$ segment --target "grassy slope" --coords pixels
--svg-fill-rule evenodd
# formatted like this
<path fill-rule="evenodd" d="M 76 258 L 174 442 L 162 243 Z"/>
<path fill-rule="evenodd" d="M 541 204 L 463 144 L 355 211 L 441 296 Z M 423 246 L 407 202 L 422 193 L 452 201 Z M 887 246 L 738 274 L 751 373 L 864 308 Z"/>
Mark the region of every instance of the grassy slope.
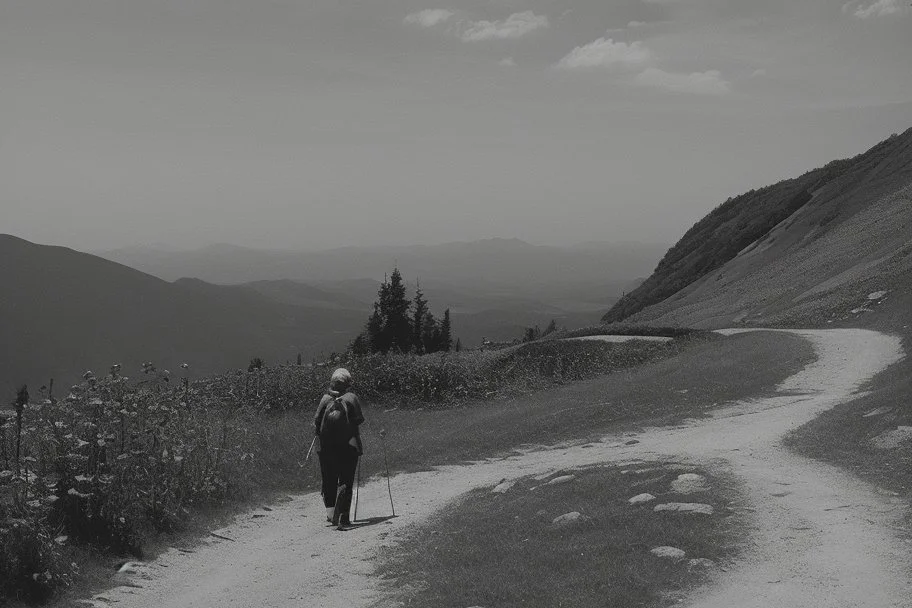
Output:
<path fill-rule="evenodd" d="M 670 358 L 590 380 L 497 401 L 472 404 L 454 409 L 416 412 L 367 410 L 368 424 L 364 433 L 368 453 L 363 463 L 365 475 L 381 471 L 377 431 L 384 427 L 390 432 L 386 440 L 391 469 L 404 471 L 424 469 L 436 465 L 464 462 L 509 453 L 512 448 L 525 444 L 551 444 L 565 440 L 594 438 L 610 431 L 643 424 L 661 424 L 702 413 L 713 406 L 728 401 L 762 393 L 801 368 L 814 357 L 811 347 L 801 339 L 787 335 L 757 333 L 701 341 Z"/>
<path fill-rule="evenodd" d="M 413 532 L 406 552 L 396 547 L 380 573 L 396 581 L 393 590 L 406 605 L 462 608 L 466 606 L 528 607 L 668 605 L 678 601 L 679 592 L 701 580 L 687 562 L 659 558 L 650 553 L 651 548 L 668 545 L 684 550 L 689 558 L 707 558 L 717 562 L 732 558 L 738 545 L 738 518 L 723 515 L 736 492 L 730 479 L 715 479 L 702 470 L 695 471 L 707 477 L 711 490 L 697 495 L 678 495 L 668 487 L 680 471 L 672 469 L 657 470 L 647 462 L 642 473 L 623 474 L 618 467 L 602 467 L 573 471 L 577 478 L 568 484 L 549 486 L 525 477 L 503 494 L 494 494 L 487 488 L 473 491 Z M 663 502 L 699 501 L 712 504 L 718 512 L 712 516 L 652 512 L 655 502 L 636 506 L 628 505 L 627 498 L 645 492 L 651 493 Z M 578 524 L 555 528 L 551 523 L 554 517 L 576 510 L 589 519 Z"/>
<path fill-rule="evenodd" d="M 908 356 L 874 378 L 866 388 L 866 394 L 833 409 L 795 431 L 787 438 L 787 445 L 802 454 L 839 465 L 853 471 L 865 478 L 912 499 L 912 442 L 891 450 L 877 449 L 870 443 L 870 439 L 899 425 L 912 425 L 912 360 Z M 841 324 L 867 327 L 901 336 L 905 353 L 912 353 L 912 288 L 903 292 L 891 293 L 885 303 L 874 312 Z M 886 410 L 884 414 L 867 417 L 863 415 L 879 408 Z"/>
<path fill-rule="evenodd" d="M 623 320 L 651 305 L 661 302 L 731 260 L 743 249 L 769 233 L 771 229 L 801 208 L 805 213 L 805 219 L 831 229 L 874 200 L 908 183 L 912 173 L 909 150 L 912 143 L 912 128 L 901 135 L 889 138 L 854 158 L 832 162 L 799 177 L 746 193 L 723 203 L 689 229 L 667 253 L 649 278 L 619 301 L 602 319 L 607 322 Z"/>

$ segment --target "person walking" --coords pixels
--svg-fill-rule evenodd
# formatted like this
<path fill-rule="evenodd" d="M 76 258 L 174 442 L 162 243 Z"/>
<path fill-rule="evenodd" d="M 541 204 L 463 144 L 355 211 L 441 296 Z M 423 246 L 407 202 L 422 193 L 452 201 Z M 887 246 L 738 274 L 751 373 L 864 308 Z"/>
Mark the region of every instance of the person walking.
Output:
<path fill-rule="evenodd" d="M 346 368 L 339 368 L 332 373 L 328 392 L 321 399 L 314 420 L 314 432 L 319 441 L 318 454 L 322 479 L 322 494 L 328 521 L 342 530 L 350 524 L 350 513 L 354 481 L 358 461 L 363 452 L 359 428 L 364 421 L 360 400 L 352 390 L 352 376 Z"/>

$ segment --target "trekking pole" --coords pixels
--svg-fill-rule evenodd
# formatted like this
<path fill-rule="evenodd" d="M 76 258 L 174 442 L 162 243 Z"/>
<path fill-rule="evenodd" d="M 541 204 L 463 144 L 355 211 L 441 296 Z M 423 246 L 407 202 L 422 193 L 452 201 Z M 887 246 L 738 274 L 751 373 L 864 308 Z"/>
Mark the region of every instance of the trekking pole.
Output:
<path fill-rule="evenodd" d="M 307 460 L 308 461 L 315 444 L 316 439 L 316 435 L 315 435 L 311 443 L 306 456 L 304 463 L 306 464 Z"/>
<path fill-rule="evenodd" d="M 385 436 L 386 432 L 385 429 L 381 429 L 379 433 L 384 456 L 384 462 L 385 466 L 388 489 L 392 512 L 392 516 L 395 517 L 396 516 L 395 511 L 391 489 L 390 480 L 389 470 L 386 447 L 385 446 Z"/>
<path fill-rule="evenodd" d="M 360 484 L 360 465 L 361 457 L 359 456 L 356 466 L 356 478 L 355 501 L 354 514 L 353 521 L 357 521 L 357 515 L 358 503 Z"/>

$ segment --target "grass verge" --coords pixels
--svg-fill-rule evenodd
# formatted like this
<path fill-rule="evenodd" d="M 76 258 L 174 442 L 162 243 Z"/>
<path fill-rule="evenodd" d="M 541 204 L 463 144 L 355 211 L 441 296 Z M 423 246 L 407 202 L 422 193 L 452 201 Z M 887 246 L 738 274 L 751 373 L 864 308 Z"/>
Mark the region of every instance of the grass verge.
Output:
<path fill-rule="evenodd" d="M 741 541 L 737 517 L 726 506 L 737 498 L 737 488 L 729 476 L 712 476 L 704 470 L 686 469 L 706 476 L 709 490 L 685 496 L 670 490 L 670 483 L 683 469 L 645 464 L 626 471 L 614 466 L 560 472 L 556 475 L 574 474 L 572 482 L 549 486 L 544 479 L 522 478 L 504 493 L 493 493 L 490 488 L 474 490 L 415 531 L 410 538 L 383 557 L 382 575 L 392 580 L 390 587 L 395 599 L 406 605 L 463 608 L 467 606 L 538 607 L 666 606 L 676 603 L 685 591 L 704 581 L 706 574 L 733 558 Z M 654 512 L 653 507 L 660 502 L 695 502 L 713 505 L 713 515 Z M 683 559 L 657 557 L 650 550 L 663 546 L 675 547 L 687 553 Z M 630 506 L 629 497 L 648 492 L 658 499 L 648 503 Z M 578 512 L 582 517 L 574 523 L 556 525 L 554 519 L 569 512 Z M 713 564 L 691 562 L 697 558 L 712 560 Z"/>
<path fill-rule="evenodd" d="M 881 443 L 879 439 L 886 437 L 900 427 L 912 425 L 912 360 L 908 355 L 912 350 L 912 289 L 889 294 L 888 301 L 873 314 L 864 316 L 862 326 L 898 335 L 907 356 L 872 379 L 857 398 L 839 405 L 799 428 L 786 437 L 785 444 L 800 454 L 839 466 L 912 502 L 912 436 L 885 448 L 890 442 Z"/>

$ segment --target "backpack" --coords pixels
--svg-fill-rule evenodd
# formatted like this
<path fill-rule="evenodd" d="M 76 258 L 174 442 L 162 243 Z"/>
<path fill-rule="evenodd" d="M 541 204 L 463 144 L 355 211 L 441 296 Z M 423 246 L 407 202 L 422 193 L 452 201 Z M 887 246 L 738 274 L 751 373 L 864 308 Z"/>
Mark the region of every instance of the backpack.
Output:
<path fill-rule="evenodd" d="M 341 396 L 333 399 L 331 403 L 327 405 L 323 415 L 320 430 L 320 436 L 321 442 L 325 444 L 338 445 L 347 443 L 351 435 L 348 411 L 344 402 Z"/>

